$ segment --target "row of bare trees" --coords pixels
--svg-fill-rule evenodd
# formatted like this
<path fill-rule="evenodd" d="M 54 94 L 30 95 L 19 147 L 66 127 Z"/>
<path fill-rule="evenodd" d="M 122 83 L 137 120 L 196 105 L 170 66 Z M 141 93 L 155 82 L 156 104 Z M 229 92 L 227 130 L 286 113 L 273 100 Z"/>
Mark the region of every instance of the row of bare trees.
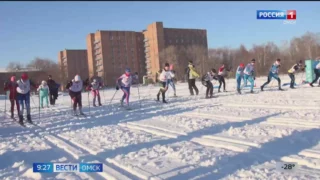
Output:
<path fill-rule="evenodd" d="M 37 69 L 46 72 L 47 74 L 51 74 L 55 79 L 58 83 L 60 80 L 60 75 L 59 77 L 60 72 L 58 64 L 51 60 L 46 58 L 41 58 L 37 57 L 29 63 L 25 65 L 19 62 L 10 62 L 7 67 L 7 70 L 11 72 L 21 71 L 22 70 L 26 68 L 35 69 Z"/>
<path fill-rule="evenodd" d="M 240 45 L 239 48 L 230 48 L 226 47 L 220 48 L 212 48 L 208 50 L 198 45 L 186 47 L 178 46 L 170 46 L 162 51 L 160 54 L 160 60 L 170 63 L 174 65 L 178 80 L 183 80 L 185 69 L 189 60 L 193 61 L 198 71 L 203 74 L 213 68 L 218 69 L 222 63 L 226 65 L 228 69 L 232 69 L 229 73 L 229 77 L 234 77 L 236 69 L 240 63 L 248 64 L 253 57 L 256 61 L 256 73 L 258 77 L 267 74 L 272 64 L 277 58 L 281 59 L 282 67 L 281 65 L 280 73 L 286 73 L 293 65 L 295 63 L 300 60 L 304 60 L 315 59 L 320 56 L 320 33 L 314 33 L 308 32 L 300 37 L 293 38 L 290 42 L 286 41 L 279 45 L 272 42 L 268 42 L 260 45 L 253 45 L 252 49 L 247 49 L 244 45 Z"/>

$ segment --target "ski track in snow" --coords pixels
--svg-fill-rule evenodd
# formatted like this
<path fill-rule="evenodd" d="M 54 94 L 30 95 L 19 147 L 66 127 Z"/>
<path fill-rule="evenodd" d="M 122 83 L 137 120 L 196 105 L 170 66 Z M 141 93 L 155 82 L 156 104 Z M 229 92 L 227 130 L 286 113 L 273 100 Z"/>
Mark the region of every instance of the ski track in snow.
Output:
<path fill-rule="evenodd" d="M 111 103 L 109 102 L 115 90 L 106 90 L 101 92 L 103 107 L 89 107 L 87 93 L 83 93 L 83 104 L 86 117 L 77 117 L 71 116 L 70 99 L 66 94 L 61 94 L 55 107 L 40 109 L 40 120 L 37 97 L 32 95 L 31 107 L 32 117 L 37 126 L 27 124 L 25 128 L 10 119 L 8 114 L 3 113 L 4 100 L 0 100 L 0 108 L 1 112 L 0 123 L 0 179 L 68 179 L 116 179 L 120 180 L 133 179 L 167 179 L 171 180 L 186 179 L 302 179 L 320 179 L 320 100 L 318 96 L 319 88 L 310 88 L 306 85 L 298 86 L 296 90 L 276 91 L 277 87 L 266 87 L 264 92 L 260 92 L 260 86 L 267 78 L 257 78 L 255 90 L 258 94 L 247 94 L 248 88 L 243 89 L 243 95 L 238 95 L 234 92 L 235 88 L 235 80 L 231 79 L 227 80 L 227 92 L 216 93 L 216 87 L 214 90 L 216 98 L 204 99 L 205 88 L 197 81 L 200 92 L 199 96 L 189 96 L 189 91 L 185 83 L 177 84 L 177 98 L 173 98 L 173 91 L 170 87 L 167 93 L 168 104 L 157 103 L 154 99 L 159 87 L 155 86 L 140 87 L 140 97 L 142 108 L 140 108 L 138 91 L 136 87 L 132 87 L 131 102 L 132 110 L 128 111 L 118 106 L 122 94 L 119 90 Z M 62 162 L 67 163 L 96 162 L 103 163 L 104 173 L 32 173 L 32 166 L 33 162 Z M 299 165 L 294 172 L 280 172 L 275 168 L 278 161 L 287 162 L 294 162 Z M 284 76 L 282 82 L 289 82 L 288 77 Z"/>

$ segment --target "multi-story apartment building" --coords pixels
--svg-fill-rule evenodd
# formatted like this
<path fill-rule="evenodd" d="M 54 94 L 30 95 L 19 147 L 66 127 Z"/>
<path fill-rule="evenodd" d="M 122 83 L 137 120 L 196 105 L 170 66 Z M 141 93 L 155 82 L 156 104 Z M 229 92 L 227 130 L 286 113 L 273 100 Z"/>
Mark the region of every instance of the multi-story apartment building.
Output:
<path fill-rule="evenodd" d="M 111 86 L 115 85 L 117 78 L 124 72 L 125 68 L 129 67 L 133 73 L 138 71 L 141 82 L 143 76 L 147 74 L 150 79 L 155 80 L 155 75 L 158 70 L 161 69 L 166 60 L 161 57 L 160 54 L 163 50 L 170 46 L 182 46 L 186 47 L 196 45 L 205 49 L 204 56 L 208 56 L 207 49 L 207 35 L 206 30 L 198 29 L 188 29 L 164 28 L 162 22 L 156 22 L 147 26 L 147 29 L 141 32 L 127 31 L 104 31 L 98 30 L 94 33 L 88 34 L 86 38 L 87 46 L 87 50 L 66 50 L 59 52 L 59 63 L 61 68 L 63 79 L 69 79 L 77 73 L 86 78 L 91 77 L 98 76 L 102 78 L 104 85 Z"/>
<path fill-rule="evenodd" d="M 88 72 L 87 54 L 87 50 L 74 50 L 66 49 L 64 50 L 59 52 L 58 55 L 58 62 L 60 69 L 61 74 L 60 75 L 62 80 L 62 84 L 65 85 L 66 81 L 69 81 L 74 78 L 74 77 L 77 73 L 82 79 L 83 80 L 87 79 L 89 76 Z"/>
<path fill-rule="evenodd" d="M 99 30 L 94 33 L 89 34 L 87 37 L 87 47 L 89 75 L 90 77 L 97 76 L 102 77 L 103 81 L 105 85 L 110 86 L 115 85 L 117 79 L 120 75 L 124 73 L 124 70 L 128 67 L 131 69 L 132 73 L 137 72 L 141 75 L 145 75 L 145 62 L 144 43 L 143 41 L 144 37 L 141 32 L 127 31 L 101 31 Z"/>
<path fill-rule="evenodd" d="M 147 73 L 150 78 L 154 80 L 156 72 L 161 69 L 163 65 L 166 61 L 165 59 L 161 59 L 160 55 L 161 51 L 170 46 L 182 46 L 186 47 L 194 45 L 199 45 L 197 46 L 202 47 L 206 50 L 204 54 L 207 58 L 208 54 L 207 34 L 206 30 L 198 29 L 186 29 L 168 28 L 164 28 L 162 22 L 156 22 L 148 25 L 147 29 L 143 31 L 144 36 L 146 59 L 146 65 Z"/>

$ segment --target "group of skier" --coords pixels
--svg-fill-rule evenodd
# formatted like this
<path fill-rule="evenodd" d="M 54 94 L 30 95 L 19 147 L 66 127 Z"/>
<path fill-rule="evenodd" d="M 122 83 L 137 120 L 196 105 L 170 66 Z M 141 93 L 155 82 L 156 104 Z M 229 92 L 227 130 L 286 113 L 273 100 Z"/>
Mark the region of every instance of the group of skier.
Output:
<path fill-rule="evenodd" d="M 27 73 L 23 73 L 20 78 L 21 79 L 16 80 L 16 76 L 11 77 L 9 82 L 5 82 L 4 85 L 4 90 L 10 92 L 9 97 L 11 108 L 10 107 L 11 118 L 14 118 L 14 107 L 16 104 L 16 107 L 19 119 L 19 123 L 23 125 L 24 116 L 23 118 L 24 110 L 25 108 L 27 112 L 27 122 L 32 123 L 31 117 L 30 102 L 30 97 L 31 87 L 32 87 L 38 91 L 39 91 L 39 98 L 41 107 L 43 107 L 43 102 L 45 99 L 47 107 L 48 105 L 48 97 L 50 94 L 50 104 L 54 106 L 56 100 L 58 96 L 58 89 L 56 86 L 55 82 L 52 80 L 50 74 L 48 80 L 49 81 L 42 81 L 40 85 L 38 86 L 32 81 L 29 78 Z"/>
<path fill-rule="evenodd" d="M 252 59 L 246 66 L 242 63 L 238 66 L 236 70 L 236 74 L 237 92 L 241 95 L 241 89 L 246 86 L 248 81 L 250 82 L 250 93 L 254 93 L 255 79 L 256 76 L 255 71 L 255 66 L 256 60 Z M 218 92 L 220 92 L 221 87 L 223 84 L 223 91 L 227 93 L 226 88 L 225 77 L 227 74 L 227 72 L 231 70 L 226 68 L 225 64 L 222 64 L 218 71 L 218 72 L 213 68 L 208 72 L 203 75 L 201 79 L 203 85 L 207 88 L 205 98 L 213 98 L 213 87 L 212 81 L 216 79 L 219 83 Z M 175 72 L 167 62 L 164 67 L 164 68 L 158 72 L 158 76 L 157 80 L 159 81 L 161 87 L 157 95 L 157 100 L 159 101 L 160 92 L 162 95 L 162 102 L 167 103 L 165 99 L 165 93 L 168 89 L 169 85 L 173 83 L 173 79 L 175 76 Z M 196 79 L 200 77 L 199 73 L 195 69 L 195 67 L 192 61 L 189 61 L 188 66 L 186 69 L 186 76 L 188 80 L 190 95 L 194 95 L 194 90 L 197 96 L 199 91 L 196 85 Z M 281 59 L 277 59 L 272 65 L 269 71 L 267 81 L 260 87 L 261 91 L 264 91 L 264 87 L 270 83 L 273 78 L 278 81 L 278 90 L 283 91 L 281 84 L 281 80 L 279 76 L 279 69 L 281 65 Z M 290 84 L 290 88 L 294 90 L 295 80 L 295 73 L 300 70 L 303 71 L 307 65 L 304 65 L 302 60 L 301 60 L 295 64 L 288 70 L 288 74 L 291 80 Z M 320 60 L 317 60 L 314 66 L 314 72 L 316 76 L 315 78 L 309 85 L 313 87 L 313 84 L 319 80 L 320 76 Z M 174 92 L 174 96 L 176 96 L 176 90 L 173 85 Z M 241 82 L 243 80 L 244 84 L 241 87 Z M 320 81 L 319 84 L 320 87 Z"/>
<path fill-rule="evenodd" d="M 10 92 L 9 98 L 11 105 L 10 111 L 11 113 L 11 118 L 14 118 L 14 108 L 15 104 L 19 119 L 19 123 L 23 124 L 23 120 L 24 108 L 27 112 L 27 122 L 32 123 L 30 111 L 30 98 L 31 86 L 39 92 L 39 107 L 44 108 L 44 100 L 46 107 L 49 107 L 48 98 L 50 99 L 50 105 L 55 105 L 55 102 L 58 97 L 58 91 L 59 85 L 53 80 L 51 75 L 49 75 L 47 81 L 43 80 L 39 86 L 30 80 L 27 73 L 23 73 L 18 81 L 15 76 L 11 77 L 9 82 L 5 82 L 4 86 L 4 90 Z M 82 108 L 82 92 L 84 88 L 93 95 L 93 106 L 96 107 L 96 101 L 98 101 L 98 106 L 102 106 L 101 102 L 101 98 L 99 90 L 103 85 L 97 78 L 93 78 L 90 83 L 89 79 L 82 81 L 80 76 L 76 75 L 72 80 L 67 83 L 66 88 L 72 101 L 73 111 L 73 115 L 84 115 Z M 236 68 L 236 74 L 237 92 L 241 95 L 241 89 L 246 86 L 248 81 L 250 82 L 250 93 L 254 93 L 255 75 L 255 64 L 256 60 L 252 59 L 246 66 L 242 63 Z M 174 97 L 176 97 L 176 90 L 174 81 L 175 77 L 175 72 L 172 65 L 165 63 L 163 69 L 159 71 L 157 80 L 160 84 L 160 88 L 156 96 L 156 100 L 160 102 L 160 94 L 162 97 L 162 102 L 167 103 L 165 95 L 170 85 L 174 91 Z M 227 69 L 223 63 L 218 72 L 213 68 L 202 76 L 202 84 L 207 88 L 206 91 L 205 98 L 213 98 L 213 80 L 217 80 L 219 83 L 218 93 L 223 85 L 223 91 L 226 92 L 225 76 L 230 69 Z M 122 89 L 123 93 L 122 99 L 120 101 L 120 105 L 129 109 L 130 88 L 134 83 L 139 84 L 138 73 L 132 74 L 130 69 L 126 68 L 124 73 L 116 81 L 116 90 Z M 188 79 L 188 84 L 190 95 L 199 94 L 199 90 L 196 85 L 196 79 L 200 77 L 192 61 L 189 61 L 185 72 Z M 276 79 L 278 83 L 278 89 L 282 91 L 281 80 L 279 77 L 279 69 L 281 65 L 281 60 L 277 59 L 270 68 L 267 81 L 260 87 L 261 91 L 271 82 L 272 78 Z M 306 66 L 304 65 L 302 59 L 288 70 L 288 74 L 291 80 L 289 88 L 294 89 L 295 81 L 295 73 L 300 70 L 303 71 Z M 309 85 L 313 88 L 313 84 L 317 82 L 320 76 L 320 60 L 318 60 L 313 67 L 316 77 Z M 245 83 L 241 86 L 242 79 Z M 77 108 L 78 106 L 79 113 L 77 113 Z"/>

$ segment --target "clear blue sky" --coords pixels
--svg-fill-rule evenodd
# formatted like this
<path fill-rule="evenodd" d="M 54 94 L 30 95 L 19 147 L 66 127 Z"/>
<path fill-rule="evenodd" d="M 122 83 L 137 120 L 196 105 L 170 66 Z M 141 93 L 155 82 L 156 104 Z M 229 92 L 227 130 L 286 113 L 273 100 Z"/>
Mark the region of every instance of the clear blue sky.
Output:
<path fill-rule="evenodd" d="M 86 35 L 97 30 L 126 30 L 141 31 L 149 24 L 156 21 L 162 21 L 165 27 L 180 28 L 196 28 L 207 29 L 209 47 L 237 47 L 241 44 L 245 45 L 249 48 L 254 44 L 260 44 L 269 41 L 280 43 L 284 40 L 289 40 L 293 37 L 300 36 L 308 31 L 313 32 L 320 32 L 320 2 L 88 2 L 0 2 L 0 67 L 6 67 L 10 61 L 19 61 L 23 63 L 27 63 L 35 57 L 49 58 L 57 62 L 58 51 L 65 49 L 86 49 Z M 297 25 L 283 25 L 281 20 L 256 20 L 256 10 L 297 10 Z"/>

